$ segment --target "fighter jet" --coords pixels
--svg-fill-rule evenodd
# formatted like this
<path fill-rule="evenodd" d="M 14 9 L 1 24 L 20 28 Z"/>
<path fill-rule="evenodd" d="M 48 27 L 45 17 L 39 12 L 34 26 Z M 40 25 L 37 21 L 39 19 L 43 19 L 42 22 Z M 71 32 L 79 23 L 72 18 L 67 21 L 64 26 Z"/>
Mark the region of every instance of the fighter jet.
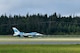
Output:
<path fill-rule="evenodd" d="M 28 33 L 20 32 L 16 27 L 12 27 L 12 28 L 14 32 L 13 36 L 17 36 L 24 37 L 33 37 L 37 36 L 41 36 L 44 35 L 36 32 L 32 32 Z"/>

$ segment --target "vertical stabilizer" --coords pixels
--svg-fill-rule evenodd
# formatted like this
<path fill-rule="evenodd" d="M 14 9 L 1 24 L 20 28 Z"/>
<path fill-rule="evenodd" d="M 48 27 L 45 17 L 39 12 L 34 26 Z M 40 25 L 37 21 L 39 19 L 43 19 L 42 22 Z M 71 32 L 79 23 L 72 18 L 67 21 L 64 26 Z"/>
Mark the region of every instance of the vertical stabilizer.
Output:
<path fill-rule="evenodd" d="M 12 28 L 14 32 L 13 36 L 16 36 L 20 34 L 20 32 L 17 28 L 13 27 Z"/>

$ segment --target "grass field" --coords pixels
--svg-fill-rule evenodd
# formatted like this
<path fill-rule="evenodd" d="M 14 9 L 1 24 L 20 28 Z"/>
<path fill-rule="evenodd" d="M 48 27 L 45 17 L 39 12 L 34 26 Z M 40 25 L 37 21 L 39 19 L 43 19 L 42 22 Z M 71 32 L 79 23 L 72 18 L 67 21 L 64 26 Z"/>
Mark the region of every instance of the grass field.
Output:
<path fill-rule="evenodd" d="M 40 37 L 42 38 L 80 38 L 80 35 L 44 35 L 42 36 Z M 0 35 L 0 39 L 1 38 L 21 38 L 17 36 L 15 37 L 12 35 Z M 38 37 L 34 37 L 32 38 L 36 38 Z"/>
<path fill-rule="evenodd" d="M 80 45 L 0 45 L 0 53 L 80 53 Z"/>

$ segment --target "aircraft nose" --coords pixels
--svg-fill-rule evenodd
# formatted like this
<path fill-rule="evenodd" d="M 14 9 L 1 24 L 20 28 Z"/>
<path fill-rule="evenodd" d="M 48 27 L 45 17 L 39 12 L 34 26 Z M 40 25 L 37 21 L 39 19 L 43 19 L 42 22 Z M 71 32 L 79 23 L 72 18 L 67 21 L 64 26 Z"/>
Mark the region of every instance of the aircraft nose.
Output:
<path fill-rule="evenodd" d="M 36 35 L 43 35 L 38 33 L 37 33 Z"/>

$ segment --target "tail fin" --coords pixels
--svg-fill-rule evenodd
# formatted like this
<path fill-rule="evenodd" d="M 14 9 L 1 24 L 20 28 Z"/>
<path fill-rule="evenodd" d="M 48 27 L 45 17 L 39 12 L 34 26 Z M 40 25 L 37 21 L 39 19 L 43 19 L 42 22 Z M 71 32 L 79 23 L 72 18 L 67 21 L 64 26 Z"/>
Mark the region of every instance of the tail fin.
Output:
<path fill-rule="evenodd" d="M 20 34 L 20 31 L 16 28 L 14 27 L 12 28 L 14 32 L 13 36 L 16 36 Z"/>

